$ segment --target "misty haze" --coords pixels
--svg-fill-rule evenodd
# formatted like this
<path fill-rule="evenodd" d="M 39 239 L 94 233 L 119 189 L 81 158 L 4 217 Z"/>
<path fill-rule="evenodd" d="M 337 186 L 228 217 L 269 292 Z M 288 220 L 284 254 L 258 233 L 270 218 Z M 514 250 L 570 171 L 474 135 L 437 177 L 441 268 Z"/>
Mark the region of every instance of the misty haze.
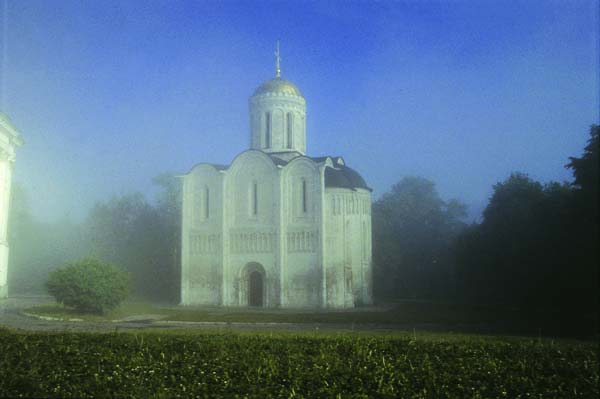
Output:
<path fill-rule="evenodd" d="M 319 2 L 109 1 L 101 2 L 0 0 L 0 343 L 5 359 L 0 364 L 0 397 L 397 397 L 401 398 L 534 397 L 594 397 L 598 395 L 598 158 L 600 127 L 600 5 L 597 1 L 561 2 Z"/>

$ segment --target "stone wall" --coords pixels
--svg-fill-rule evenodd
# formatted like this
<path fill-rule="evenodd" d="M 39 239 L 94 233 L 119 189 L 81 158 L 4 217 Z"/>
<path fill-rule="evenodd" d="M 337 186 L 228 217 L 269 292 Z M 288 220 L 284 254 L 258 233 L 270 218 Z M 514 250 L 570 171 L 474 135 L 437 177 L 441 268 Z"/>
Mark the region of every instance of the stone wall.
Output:
<path fill-rule="evenodd" d="M 263 307 L 323 307 L 344 308 L 371 303 L 371 213 L 370 191 L 363 189 L 324 188 L 324 173 L 325 163 L 319 164 L 307 157 L 299 156 L 284 166 L 277 166 L 270 156 L 260 151 L 248 150 L 237 156 L 228 169 L 220 171 L 209 165 L 199 165 L 184 177 L 182 238 L 182 304 L 196 304 L 238 306 L 247 306 L 251 295 L 250 274 L 259 273 L 264 291 Z"/>
<path fill-rule="evenodd" d="M 210 165 L 203 164 L 196 166 L 183 180 L 182 262 L 182 304 L 193 304 L 218 305 L 222 303 L 222 263 L 223 241 L 222 229 L 223 219 L 223 174 Z"/>
<path fill-rule="evenodd" d="M 262 268 L 263 286 L 265 293 L 263 306 L 279 306 L 281 301 L 280 294 L 279 252 L 280 248 L 280 187 L 279 170 L 268 156 L 259 151 L 248 150 L 237 156 L 227 171 L 225 178 L 226 194 L 224 200 L 224 206 L 226 213 L 224 228 L 230 242 L 225 252 L 224 271 L 225 305 L 234 306 L 247 306 L 247 266 L 252 263 L 260 264 Z"/>
<path fill-rule="evenodd" d="M 325 200 L 327 217 L 325 224 L 326 238 L 325 242 L 326 264 L 327 307 L 352 307 L 358 305 L 372 303 L 371 284 L 371 210 L 370 191 L 362 189 L 327 188 Z"/>
<path fill-rule="evenodd" d="M 321 219 L 321 207 L 322 189 L 321 172 L 319 166 L 307 157 L 297 157 L 284 167 L 282 171 L 283 189 L 283 206 L 282 213 L 284 217 L 282 225 L 283 236 L 282 271 L 284 277 L 283 281 L 284 307 L 320 307 L 322 303 L 322 257 L 321 236 L 322 232 Z"/>
<path fill-rule="evenodd" d="M 306 149 L 306 107 L 305 100 L 301 97 L 282 94 L 263 94 L 250 98 L 251 148 L 266 151 L 264 152 L 295 150 L 304 154 Z M 271 116 L 271 143 L 267 149 L 265 142 L 266 119 L 267 111 Z M 292 141 L 291 146 L 288 146 L 287 128 L 287 115 L 289 112 L 292 116 Z"/>
<path fill-rule="evenodd" d="M 7 239 L 8 217 L 9 213 L 11 185 L 13 164 L 15 159 L 15 148 L 23 144 L 23 142 L 18 132 L 4 114 L 0 113 L 0 298 L 8 297 L 8 287 L 7 283 L 9 247 Z"/>

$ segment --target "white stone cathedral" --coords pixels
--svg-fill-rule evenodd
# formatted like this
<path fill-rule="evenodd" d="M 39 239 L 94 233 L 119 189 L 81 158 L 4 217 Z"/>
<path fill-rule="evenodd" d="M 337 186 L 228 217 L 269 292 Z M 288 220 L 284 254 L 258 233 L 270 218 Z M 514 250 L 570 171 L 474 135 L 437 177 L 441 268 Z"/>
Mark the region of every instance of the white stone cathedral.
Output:
<path fill-rule="evenodd" d="M 8 215 L 11 187 L 12 170 L 15 157 L 15 148 L 23 143 L 19 133 L 11 123 L 8 117 L 0 112 L 0 298 L 4 298 L 8 296 L 8 283 L 7 285 L 9 247 L 7 239 Z"/>
<path fill-rule="evenodd" d="M 300 91 L 293 83 L 281 78 L 277 53 L 276 77 L 261 84 L 249 99 L 251 148 L 238 154 L 229 165 L 198 163 L 183 177 L 181 301 L 182 305 L 200 305 L 335 308 L 348 308 L 372 303 L 371 191 L 362 177 L 338 156 L 309 157 L 306 153 L 306 102 Z"/>

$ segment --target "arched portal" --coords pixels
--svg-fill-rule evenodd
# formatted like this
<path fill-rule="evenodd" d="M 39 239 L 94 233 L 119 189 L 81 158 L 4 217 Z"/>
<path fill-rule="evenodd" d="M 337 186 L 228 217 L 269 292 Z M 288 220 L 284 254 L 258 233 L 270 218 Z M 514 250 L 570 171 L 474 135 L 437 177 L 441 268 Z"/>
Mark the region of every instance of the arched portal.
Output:
<path fill-rule="evenodd" d="M 267 305 L 266 284 L 266 274 L 262 265 L 255 262 L 250 262 L 243 267 L 241 271 L 239 288 L 240 298 L 240 305 L 244 306 L 263 307 Z"/>

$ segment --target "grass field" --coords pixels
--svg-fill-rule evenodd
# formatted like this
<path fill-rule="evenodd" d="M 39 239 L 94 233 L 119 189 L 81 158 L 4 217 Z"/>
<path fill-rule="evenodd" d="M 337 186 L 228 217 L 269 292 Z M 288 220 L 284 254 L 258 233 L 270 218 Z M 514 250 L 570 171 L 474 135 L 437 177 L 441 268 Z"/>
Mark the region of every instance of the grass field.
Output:
<path fill-rule="evenodd" d="M 144 303 L 124 303 L 118 308 L 104 315 L 94 315 L 80 314 L 59 304 L 48 304 L 27 309 L 26 313 L 42 316 L 64 319 L 79 319 L 93 321 L 122 320 L 135 315 L 149 314 L 172 321 L 213 322 L 280 323 L 317 323 L 399 325 L 420 324 L 429 324 L 447 327 L 448 331 L 458 327 L 469 330 L 494 334 L 510 334 L 558 337 L 592 338 L 597 336 L 598 326 L 597 314 L 585 314 L 575 311 L 545 311 L 519 310 L 497 307 L 453 304 L 408 302 L 389 305 L 385 307 L 363 308 L 336 311 L 291 309 L 292 310 L 207 307 L 187 307 L 161 306 Z"/>
<path fill-rule="evenodd" d="M 209 333 L 161 331 L 100 334 L 78 333 L 25 333 L 0 329 L 0 346 L 4 354 L 0 358 L 0 397 L 113 397 L 150 398 L 204 397 L 227 398 L 557 398 L 595 398 L 598 394 L 598 347 L 595 342 L 471 336 L 452 334 L 413 334 L 231 333 Z"/>
<path fill-rule="evenodd" d="M 102 315 L 86 313 L 81 313 L 71 308 L 55 303 L 51 303 L 40 305 L 25 309 L 25 313 L 34 315 L 60 319 L 65 321 L 74 319 L 88 321 L 106 321 L 121 320 L 131 316 L 143 314 L 151 314 L 160 315 L 166 317 L 172 314 L 172 310 L 147 303 L 139 302 L 127 302 L 122 304 L 117 308 Z"/>

